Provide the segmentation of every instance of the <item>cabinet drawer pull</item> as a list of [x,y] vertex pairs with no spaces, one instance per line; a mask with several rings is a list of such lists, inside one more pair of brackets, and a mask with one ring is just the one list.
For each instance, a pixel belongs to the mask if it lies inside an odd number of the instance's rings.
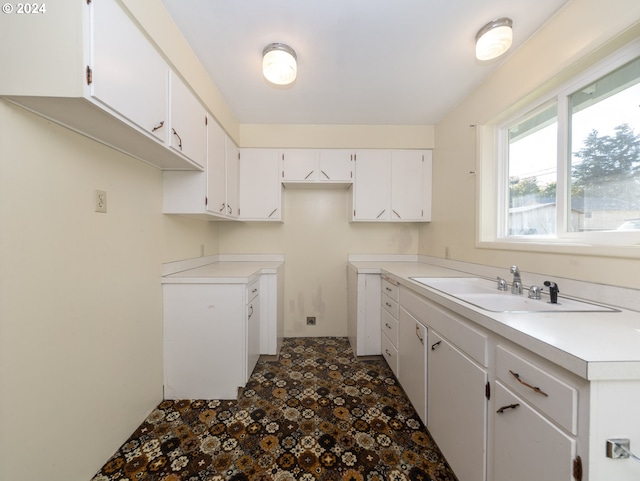
[[385,323],[385,326],[389,329],[393,328],[392,327],[389,323]]
[[158,130],[163,127],[164,123],[164,121],[161,121],[158,125],[152,128],[152,132],[154,132]]
[[252,292],[252,294],[257,292],[258,290],[259,289],[256,288],[252,289],[251,294]]
[[253,309],[253,305],[250,305],[249,307],[249,311],[248,318],[249,320],[252,316],[254,311]]
[[443,341],[439,341],[435,343],[431,346],[431,349],[432,351],[437,349],[441,343]]
[[178,141],[178,146],[181,151],[182,151],[182,141],[180,136],[175,129],[172,128],[172,130],[173,134],[177,137]]
[[391,354],[388,349],[385,349],[385,353],[390,357],[391,357]]
[[387,209],[383,209],[377,216],[376,218],[380,218],[384,213],[386,210]]
[[505,410],[510,409],[516,409],[520,404],[518,403],[514,403],[516,404],[511,404],[500,408],[495,412],[500,414],[503,413]]
[[387,290],[389,292],[393,292],[393,289],[389,288],[390,287],[385,286],[385,290]]
[[519,374],[509,370],[510,374],[514,376],[517,381],[524,386],[548,398],[548,394],[544,392],[538,387],[533,386],[527,383],[520,378]]
[[424,345],[424,340],[420,335],[420,330],[419,332],[420,327],[417,323],[415,333],[418,338],[423,345]]
[[385,305],[390,308],[394,307],[393,306],[387,302],[385,300]]

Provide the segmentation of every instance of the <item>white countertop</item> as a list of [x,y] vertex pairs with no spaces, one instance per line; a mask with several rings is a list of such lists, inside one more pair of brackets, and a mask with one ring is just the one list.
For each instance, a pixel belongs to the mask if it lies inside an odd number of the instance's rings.
[[474,276],[459,271],[417,262],[399,262],[353,261],[349,263],[360,273],[377,273],[393,275],[400,283],[427,298],[434,301],[485,328],[533,352],[588,380],[627,379],[640,379],[640,312],[622,309],[618,312],[592,312],[534,313],[492,312],[484,310],[411,280],[410,277],[455,277]]
[[278,260],[266,260],[259,257],[253,258],[247,255],[246,260],[224,260],[203,258],[200,262],[192,260],[182,263],[172,263],[172,269],[162,277],[162,284],[180,284],[243,283],[249,283],[262,274],[276,274],[279,267],[284,263]]

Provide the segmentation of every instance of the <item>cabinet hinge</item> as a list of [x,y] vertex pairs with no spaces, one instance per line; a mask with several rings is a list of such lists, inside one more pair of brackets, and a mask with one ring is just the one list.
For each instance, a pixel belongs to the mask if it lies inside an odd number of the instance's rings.
[[208,198],[209,197],[205,196],[205,206],[209,205],[208,204]]
[[90,2],[93,0],[86,0],[86,3],[87,5],[92,3]]
[[92,70],[90,66],[87,66],[86,69],[86,79],[87,85],[91,85],[93,79],[92,74]]
[[356,216],[356,211],[354,208],[353,215],[355,218]]
[[573,476],[576,481],[582,481],[583,470],[582,465],[581,458],[582,457],[578,456],[574,459],[573,464]]
[[205,114],[205,125],[208,125],[208,118]]
[[488,381],[485,386],[485,395],[488,401],[490,398],[490,393],[491,391],[490,384]]

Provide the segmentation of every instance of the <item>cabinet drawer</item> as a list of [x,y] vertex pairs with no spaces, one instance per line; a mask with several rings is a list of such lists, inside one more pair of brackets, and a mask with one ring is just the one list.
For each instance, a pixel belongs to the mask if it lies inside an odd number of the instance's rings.
[[573,434],[577,434],[577,408],[578,396],[577,389],[538,367],[528,360],[498,345],[496,352],[496,377],[502,381],[506,386],[538,409],[565,429]]
[[382,312],[382,318],[381,327],[382,331],[388,338],[394,346],[398,346],[398,320],[392,317],[387,311],[383,309]]
[[249,303],[259,295],[260,282],[259,278],[249,284],[247,291],[247,303]]
[[388,276],[382,275],[382,292],[397,302],[399,299],[399,287],[396,281],[392,278]]
[[[423,307],[424,311],[419,319],[423,318],[428,326],[436,330],[444,337],[466,354],[484,367],[488,367],[488,336],[484,333],[471,326],[469,322],[451,312],[439,308],[430,302],[423,300]],[[405,305],[405,296],[403,290],[401,303]]]
[[382,297],[382,308],[390,314],[396,319],[398,318],[398,303],[387,296],[383,294]]
[[396,377],[398,376],[398,354],[397,350],[393,345],[389,339],[383,333],[382,338],[382,354],[385,359]]

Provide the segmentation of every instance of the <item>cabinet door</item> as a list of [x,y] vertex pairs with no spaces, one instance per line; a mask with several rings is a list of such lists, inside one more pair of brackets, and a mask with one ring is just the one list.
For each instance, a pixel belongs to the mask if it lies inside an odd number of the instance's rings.
[[238,179],[239,157],[239,149],[233,141],[227,136],[226,141],[226,215],[232,218],[237,218],[239,214],[239,190]]
[[368,150],[356,152],[355,175],[353,195],[353,220],[368,221],[388,220],[390,216],[390,167],[391,155],[389,151],[383,150]]
[[287,149],[282,152],[282,182],[290,181],[301,182],[312,182],[318,180],[317,163],[317,151],[313,149]]
[[168,138],[168,76],[169,68],[160,55],[126,14],[114,0],[102,0],[93,4],[92,34],[93,46],[92,59],[93,79],[91,87],[91,95],[96,99],[165,143]]
[[398,365],[399,381],[422,421],[426,424],[427,406],[427,387],[426,383],[427,375],[427,355],[426,351],[427,339],[427,329],[405,310],[400,308],[399,320]]
[[207,118],[205,110],[197,99],[177,75],[171,70],[170,75],[170,140],[169,145],[176,151],[182,154],[201,167],[205,166],[207,154]]
[[334,149],[323,149],[319,151],[318,178],[320,182],[330,183],[333,182],[350,183],[353,181],[352,168],[352,160],[353,154],[350,150]]
[[[428,429],[460,481],[480,481],[486,479],[486,459],[487,401],[486,394],[487,372],[431,329],[429,334],[428,363]],[[522,477],[516,476],[509,479],[521,481]]]
[[493,481],[538,481],[542,480],[573,481],[572,463],[576,453],[576,441],[571,438],[507,389],[497,380],[495,386],[495,405],[497,410],[504,407],[503,411],[494,415],[493,472]]
[[247,307],[247,363],[246,380],[248,380],[256,365],[260,356],[260,324],[261,320],[260,301],[260,296],[257,296],[251,301]]
[[207,211],[217,215],[226,215],[226,136],[223,130],[215,121],[211,121],[207,127],[208,144],[207,165]]
[[391,178],[391,211],[390,216],[391,220],[414,221],[419,221],[423,220],[424,212],[424,197],[423,193],[424,189],[424,152],[420,151],[404,150],[402,151],[392,151]]
[[279,177],[279,160],[278,151],[271,149],[241,149],[239,166],[240,204],[240,218],[246,220],[281,221],[281,183]]

